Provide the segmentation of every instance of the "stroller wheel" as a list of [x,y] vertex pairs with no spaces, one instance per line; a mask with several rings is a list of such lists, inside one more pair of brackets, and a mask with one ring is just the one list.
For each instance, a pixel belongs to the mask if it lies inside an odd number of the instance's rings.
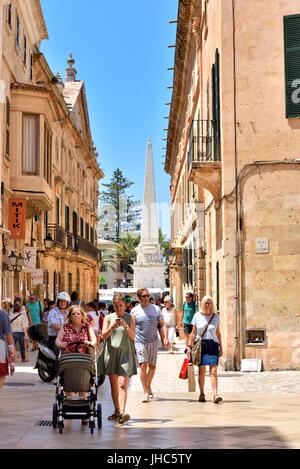
[[57,416],[58,412],[57,405],[56,403],[54,404],[53,405],[52,421],[52,425],[55,430],[57,427]]
[[59,433],[62,434],[64,426],[64,425],[63,421],[59,421],[58,423]]
[[97,407],[97,422],[98,428],[102,428],[102,408],[101,404],[98,404]]

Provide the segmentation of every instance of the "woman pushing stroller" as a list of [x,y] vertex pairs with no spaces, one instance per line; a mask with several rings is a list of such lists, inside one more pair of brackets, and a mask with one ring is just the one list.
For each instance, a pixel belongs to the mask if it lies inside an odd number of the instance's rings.
[[[93,328],[90,324],[86,315],[82,310],[79,305],[72,305],[67,315],[66,322],[61,329],[56,339],[55,344],[66,353],[89,353],[89,347],[91,346],[96,347],[97,341]],[[79,393],[79,397],[86,397],[87,393]],[[67,393],[68,397],[74,393]]]

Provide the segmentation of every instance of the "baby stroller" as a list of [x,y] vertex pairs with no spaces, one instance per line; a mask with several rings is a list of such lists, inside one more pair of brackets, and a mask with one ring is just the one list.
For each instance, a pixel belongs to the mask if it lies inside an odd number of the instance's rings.
[[[54,429],[58,427],[59,433],[63,433],[64,423],[64,419],[75,419],[88,420],[90,430],[93,435],[95,424],[95,419],[97,419],[97,424],[98,428],[102,428],[102,410],[100,402],[96,409],[98,381],[97,383],[97,368],[96,355],[94,350],[94,357],[88,354],[78,353],[67,353],[60,356],[58,363],[58,373],[56,389],[56,401],[53,405],[53,413],[52,424]],[[88,393],[87,398],[80,397],[75,400],[70,397],[66,396],[65,392],[84,392]],[[73,342],[71,345],[79,346],[83,342]]]

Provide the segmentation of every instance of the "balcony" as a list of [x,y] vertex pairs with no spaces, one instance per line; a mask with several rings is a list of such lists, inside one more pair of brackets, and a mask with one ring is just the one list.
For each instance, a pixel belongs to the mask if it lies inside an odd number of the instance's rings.
[[209,120],[193,120],[189,141],[188,154],[189,180],[193,183],[203,187],[211,193],[215,201],[216,208],[218,208],[220,199],[221,187],[221,172],[220,151],[219,134],[216,122]]
[[39,213],[53,209],[53,198],[52,191],[48,183],[43,177],[35,175],[24,175],[20,174],[18,175],[11,175],[10,180],[11,187],[13,191],[15,197],[27,197],[27,219]]
[[100,252],[94,244],[87,240],[81,237],[76,235],[76,236],[71,233],[66,231],[56,224],[48,224],[46,231],[46,236],[50,234],[52,239],[52,247],[59,247],[65,249],[69,249],[75,252],[79,252],[83,253],[87,255],[95,260],[100,260]]
[[73,250],[75,245],[74,241],[74,237],[73,237],[72,233],[68,232],[66,234],[66,246],[68,249],[72,249]]
[[65,232],[59,225],[53,224],[48,224],[46,231],[47,231],[46,235],[50,234],[53,241],[53,244],[56,246],[65,247]]
[[78,251],[83,252],[83,253],[88,255],[96,260],[100,260],[100,252],[94,244],[87,240],[79,236],[78,236],[75,243],[75,249],[78,253]]

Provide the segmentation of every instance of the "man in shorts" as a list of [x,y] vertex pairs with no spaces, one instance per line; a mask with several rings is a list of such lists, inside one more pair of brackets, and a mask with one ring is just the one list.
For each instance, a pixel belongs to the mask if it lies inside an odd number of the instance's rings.
[[153,395],[151,388],[151,385],[155,372],[157,360],[158,344],[158,334],[157,325],[160,324],[162,332],[162,339],[163,345],[168,346],[168,340],[165,335],[164,328],[163,316],[159,307],[150,303],[150,295],[147,288],[137,290],[137,294],[140,304],[133,308],[131,312],[136,322],[136,332],[135,345],[138,361],[140,365],[140,377],[144,392],[144,397],[142,402],[148,402]]
[[184,302],[182,310],[183,311],[181,325],[183,325],[185,337],[186,346],[188,345],[189,341],[189,337],[192,331],[193,327],[192,322],[194,315],[196,312],[196,305],[194,299],[193,293],[189,292],[187,292],[185,296],[186,301]]

